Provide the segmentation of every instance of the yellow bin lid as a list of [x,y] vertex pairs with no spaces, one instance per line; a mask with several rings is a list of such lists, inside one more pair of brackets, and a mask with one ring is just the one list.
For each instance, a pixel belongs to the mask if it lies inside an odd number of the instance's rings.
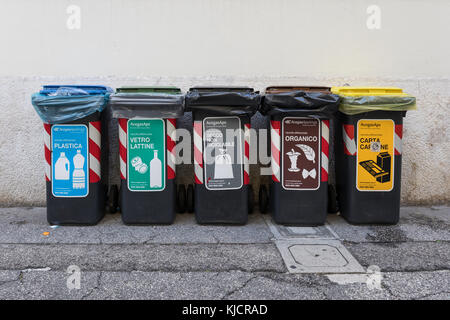
[[343,87],[332,87],[330,92],[343,96],[380,96],[387,95],[404,96],[408,96],[408,94],[404,93],[401,88],[391,87],[357,87],[345,86]]

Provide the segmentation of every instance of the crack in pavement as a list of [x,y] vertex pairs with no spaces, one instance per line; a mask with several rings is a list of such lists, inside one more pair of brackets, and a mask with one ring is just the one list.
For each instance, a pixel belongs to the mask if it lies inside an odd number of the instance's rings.
[[228,292],[222,297],[221,296],[220,300],[224,300],[230,297],[235,293],[245,288],[250,282],[258,277],[258,275],[254,275],[248,279],[242,284],[236,288]]
[[450,291],[443,291],[441,292],[433,293],[421,296],[414,298],[411,299],[414,300],[422,300],[430,297],[437,296],[443,294],[449,294],[449,297],[447,298],[450,298]]
[[103,273],[104,272],[100,271],[98,276],[97,277],[96,281],[96,285],[87,293],[83,295],[80,299],[80,300],[84,300],[91,296],[91,295],[94,291],[99,289],[100,288],[101,280]]

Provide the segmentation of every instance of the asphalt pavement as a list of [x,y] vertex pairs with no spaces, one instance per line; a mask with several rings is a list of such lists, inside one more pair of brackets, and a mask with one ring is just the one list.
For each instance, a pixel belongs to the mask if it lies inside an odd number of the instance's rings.
[[192,214],[180,214],[172,226],[124,226],[119,214],[109,215],[97,226],[51,226],[47,225],[45,208],[0,208],[0,299],[450,299],[450,207],[402,207],[400,224],[393,226],[351,226],[338,215],[330,215],[325,226],[314,228],[283,227],[275,225],[268,216],[257,213],[251,215],[247,226],[198,226]]

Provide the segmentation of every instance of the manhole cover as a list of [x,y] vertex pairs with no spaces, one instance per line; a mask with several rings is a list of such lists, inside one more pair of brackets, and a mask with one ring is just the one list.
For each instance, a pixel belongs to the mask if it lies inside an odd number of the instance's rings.
[[344,246],[337,240],[311,238],[295,239],[275,240],[276,245],[281,254],[287,268],[290,273],[358,273],[365,272],[365,270]]
[[348,262],[340,252],[337,248],[329,245],[319,245],[294,245],[289,247],[289,250],[295,262],[306,267],[342,267],[347,266]]

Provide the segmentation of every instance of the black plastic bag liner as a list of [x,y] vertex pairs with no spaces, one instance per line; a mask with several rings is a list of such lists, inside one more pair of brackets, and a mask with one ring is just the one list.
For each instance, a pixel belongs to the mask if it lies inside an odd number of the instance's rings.
[[273,115],[287,113],[291,115],[306,116],[320,118],[333,118],[338,109],[340,98],[337,94],[332,94],[329,87],[267,87],[260,111],[264,115]]
[[110,96],[110,106],[113,118],[124,118],[128,119],[135,118],[178,118],[182,116],[184,112],[184,96],[179,88],[173,87],[124,87],[116,89],[116,93]]
[[51,124],[65,123],[75,121],[86,117],[96,112],[100,112],[106,107],[109,96],[113,91],[111,88],[103,86],[64,85],[45,85],[40,92],[32,95],[32,104],[38,114],[43,122]]
[[332,92],[341,95],[341,103],[339,107],[339,111],[348,115],[354,115],[374,111],[393,111],[402,112],[416,109],[416,98],[404,92],[401,88],[389,87],[333,87]]
[[186,111],[200,111],[218,115],[246,115],[251,116],[256,113],[260,106],[261,97],[259,92],[255,92],[253,88],[245,87],[194,87],[189,90],[186,95]]

